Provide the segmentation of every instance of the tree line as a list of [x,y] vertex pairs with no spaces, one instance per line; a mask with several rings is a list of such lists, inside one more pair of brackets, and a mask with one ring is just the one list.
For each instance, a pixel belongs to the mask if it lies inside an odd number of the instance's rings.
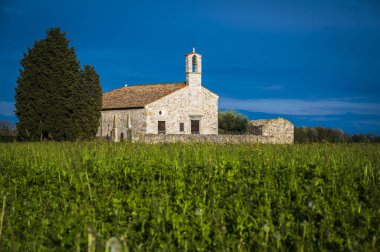
[[352,135],[344,133],[341,129],[335,129],[320,127],[295,127],[294,134],[294,141],[297,143],[313,143],[317,142],[324,143],[322,142],[337,143],[380,143],[380,136],[372,134],[354,134]]
[[17,131],[15,126],[16,125],[8,121],[2,120],[0,120],[0,142],[14,142],[17,135]]

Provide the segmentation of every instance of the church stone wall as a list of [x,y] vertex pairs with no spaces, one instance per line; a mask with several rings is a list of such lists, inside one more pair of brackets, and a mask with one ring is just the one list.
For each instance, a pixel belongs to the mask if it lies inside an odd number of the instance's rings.
[[199,73],[189,73],[188,72],[186,81],[190,87],[200,87],[201,85],[201,74]]
[[100,126],[98,130],[97,137],[104,137],[109,138],[112,136],[112,132],[114,125],[114,117],[116,114],[117,120],[116,119],[117,130],[120,139],[121,133],[123,133],[124,137],[128,137],[128,113],[130,118],[131,131],[135,134],[140,133],[140,132],[144,133],[146,129],[146,116],[145,109],[129,109],[127,110],[115,110],[101,111],[101,121]]
[[[146,106],[146,120],[147,124],[146,133],[151,134],[158,134],[158,121],[165,121],[166,129],[166,134],[191,134],[191,119],[200,120],[200,134],[218,134],[218,96],[202,87],[190,87],[188,86]],[[184,132],[180,132],[180,123],[184,123]]]

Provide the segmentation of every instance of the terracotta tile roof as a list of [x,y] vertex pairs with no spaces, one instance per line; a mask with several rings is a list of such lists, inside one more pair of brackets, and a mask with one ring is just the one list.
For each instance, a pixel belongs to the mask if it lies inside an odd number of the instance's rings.
[[180,82],[178,83],[156,84],[150,84],[129,86],[103,93],[102,100],[103,104],[102,106],[102,110],[120,109],[133,108],[141,108],[155,101],[180,89],[186,87],[186,82]]

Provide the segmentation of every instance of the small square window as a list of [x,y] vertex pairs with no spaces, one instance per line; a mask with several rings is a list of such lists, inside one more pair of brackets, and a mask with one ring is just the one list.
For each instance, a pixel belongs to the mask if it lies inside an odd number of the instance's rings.
[[184,132],[184,123],[180,123],[179,126],[179,128],[180,132]]

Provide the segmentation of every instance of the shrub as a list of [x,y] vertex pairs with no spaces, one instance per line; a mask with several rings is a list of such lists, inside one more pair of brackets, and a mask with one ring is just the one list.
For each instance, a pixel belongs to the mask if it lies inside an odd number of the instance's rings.
[[246,116],[235,111],[222,111],[224,112],[219,112],[218,116],[219,126],[219,133],[222,134],[243,134],[247,132],[249,122]]

